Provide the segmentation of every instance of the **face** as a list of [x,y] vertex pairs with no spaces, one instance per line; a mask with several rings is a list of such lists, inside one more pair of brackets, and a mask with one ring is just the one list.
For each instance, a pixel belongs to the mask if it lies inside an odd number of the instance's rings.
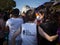
[[41,24],[44,17],[44,14],[42,14],[38,12],[37,19],[37,23],[38,25]]

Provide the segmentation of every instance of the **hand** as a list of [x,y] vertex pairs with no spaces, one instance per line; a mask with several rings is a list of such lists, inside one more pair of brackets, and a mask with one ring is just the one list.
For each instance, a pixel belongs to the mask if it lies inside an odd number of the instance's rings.
[[53,35],[55,36],[51,36],[51,41],[57,40],[55,39],[59,36],[57,35]]

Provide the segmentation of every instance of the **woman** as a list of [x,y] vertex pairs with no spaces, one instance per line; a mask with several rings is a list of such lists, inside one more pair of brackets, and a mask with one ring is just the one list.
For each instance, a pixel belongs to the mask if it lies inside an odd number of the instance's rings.
[[[54,18],[54,16],[49,13],[48,16],[46,14],[44,18],[45,18],[43,23],[40,24],[40,26],[44,31],[45,32],[49,35],[52,36],[56,34],[57,34],[57,24]],[[58,40],[58,39],[55,40],[51,42],[42,37],[38,32],[39,36],[38,34],[39,42],[38,44],[41,45],[56,45],[56,44]],[[53,17],[52,18],[52,16],[53,16]]]

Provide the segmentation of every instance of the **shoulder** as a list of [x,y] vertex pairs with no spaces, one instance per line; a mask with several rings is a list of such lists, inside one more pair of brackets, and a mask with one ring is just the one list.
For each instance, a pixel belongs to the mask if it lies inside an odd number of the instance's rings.
[[18,19],[22,19],[24,18],[20,18]]
[[21,18],[17,18],[17,20],[22,21],[24,20]]
[[34,23],[25,23],[23,24],[21,25],[23,26],[30,27],[34,27],[38,26]]
[[6,23],[7,24],[9,24],[11,22],[12,18],[11,18],[7,20]]
[[6,21],[11,21],[13,19],[11,18]]

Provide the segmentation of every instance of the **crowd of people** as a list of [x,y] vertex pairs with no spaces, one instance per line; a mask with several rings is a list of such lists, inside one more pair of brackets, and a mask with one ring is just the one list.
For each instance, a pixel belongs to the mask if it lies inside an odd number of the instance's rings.
[[48,13],[43,10],[39,10],[37,11],[34,9],[30,9],[25,12],[21,13],[23,14],[18,14],[20,13],[19,9],[16,8],[14,9],[8,14],[5,12],[0,12],[0,45],[58,45],[56,44],[60,45],[60,12],[58,11],[54,13],[56,14],[53,14],[49,13],[48,15],[45,13]]

